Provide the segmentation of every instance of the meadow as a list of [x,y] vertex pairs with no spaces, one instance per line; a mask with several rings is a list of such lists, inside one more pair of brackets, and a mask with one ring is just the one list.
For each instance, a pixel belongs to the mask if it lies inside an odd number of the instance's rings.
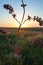
[[[17,36],[16,34],[18,29],[17,28],[13,29],[15,28],[3,28],[7,33],[8,38],[10,41],[10,42],[9,44],[4,35],[5,34],[0,33],[0,65],[43,65],[43,28],[28,28],[30,29],[27,28],[23,29],[25,28],[20,29],[20,30],[18,38],[18,42],[16,38],[18,37]],[[15,59],[14,56],[15,52],[14,54],[15,50],[16,40],[18,43],[18,45],[22,50],[23,51],[19,54],[18,58]]]

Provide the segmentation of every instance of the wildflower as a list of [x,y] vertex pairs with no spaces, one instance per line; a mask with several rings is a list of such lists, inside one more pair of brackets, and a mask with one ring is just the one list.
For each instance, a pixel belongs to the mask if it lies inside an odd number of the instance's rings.
[[9,10],[9,13],[15,12],[14,11],[11,5],[7,4],[4,4],[3,7],[8,10]]
[[21,7],[22,5],[23,9],[26,5],[27,4],[24,4],[23,0],[22,1]]
[[33,21],[37,20],[36,19],[36,16],[34,16],[34,20]]
[[15,13],[12,15],[14,19],[16,17]]
[[31,18],[28,14],[28,20],[31,20]]
[[39,17],[37,15],[36,21],[39,21]]

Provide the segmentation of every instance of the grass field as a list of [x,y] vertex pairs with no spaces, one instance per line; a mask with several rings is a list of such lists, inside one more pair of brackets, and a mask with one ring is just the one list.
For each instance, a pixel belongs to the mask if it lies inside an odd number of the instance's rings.
[[9,40],[10,40],[10,46],[7,40],[5,38],[4,34],[0,33],[0,65],[43,65],[43,28],[34,28],[24,29],[20,29],[20,31],[18,39],[18,46],[22,48],[23,49],[21,53],[21,54],[18,55],[18,59],[16,59],[14,58],[15,52],[14,54],[15,48],[15,47],[17,39],[15,38],[17,38],[16,33],[17,33],[17,29],[16,28],[14,29],[15,28],[11,29],[13,28],[10,29],[6,28],[8,29],[4,28],[5,31],[7,31],[7,35]]

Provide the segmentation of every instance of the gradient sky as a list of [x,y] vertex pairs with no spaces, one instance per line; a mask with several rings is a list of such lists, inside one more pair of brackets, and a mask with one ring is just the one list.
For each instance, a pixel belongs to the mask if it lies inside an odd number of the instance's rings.
[[[10,4],[14,9],[15,14],[16,12],[17,18],[20,22],[22,17],[22,12],[23,10],[21,6],[21,0],[0,0],[0,27],[18,27],[19,25],[13,18],[11,15],[12,14],[7,13],[9,12],[3,8],[4,3],[5,4]],[[25,2],[27,4],[26,9],[25,20],[27,18],[28,14],[32,17],[37,16],[41,17],[43,20],[43,0],[24,0],[24,4]],[[28,21],[21,26],[23,27],[39,27],[39,23],[34,21],[34,23],[31,19],[31,21]]]

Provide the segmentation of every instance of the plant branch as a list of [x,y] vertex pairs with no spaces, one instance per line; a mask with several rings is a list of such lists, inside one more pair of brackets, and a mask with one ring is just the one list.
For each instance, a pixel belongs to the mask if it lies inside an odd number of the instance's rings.
[[20,25],[20,23],[17,18],[13,18],[19,23]]
[[23,16],[21,22],[22,24],[25,14],[25,8],[23,8]]

